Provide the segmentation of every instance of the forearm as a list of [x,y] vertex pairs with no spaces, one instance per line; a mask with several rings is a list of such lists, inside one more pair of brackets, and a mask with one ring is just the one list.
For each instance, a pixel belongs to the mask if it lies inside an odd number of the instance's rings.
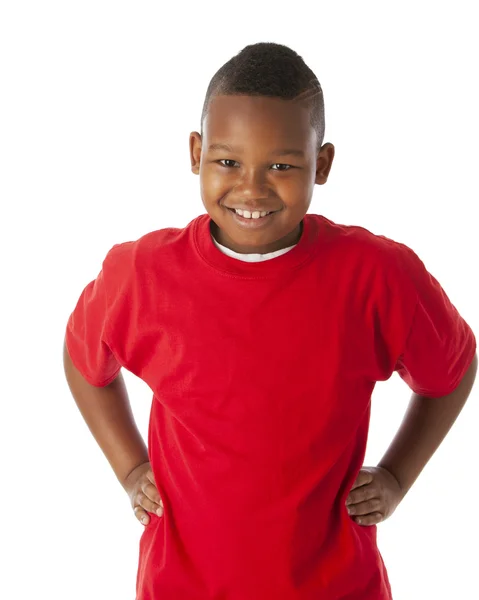
[[73,397],[87,425],[111,466],[121,485],[136,466],[149,461],[147,448],[134,420],[124,380],[121,373],[108,385],[104,387],[95,387],[87,382],[73,364],[69,355],[65,343],[63,356],[65,375]]
[[458,387],[449,395],[434,399],[413,394],[402,423],[397,433],[388,449],[378,465],[385,468],[396,477],[405,496],[425,466],[437,449],[451,428],[462,409],[470,393],[476,376],[478,360],[476,355]]

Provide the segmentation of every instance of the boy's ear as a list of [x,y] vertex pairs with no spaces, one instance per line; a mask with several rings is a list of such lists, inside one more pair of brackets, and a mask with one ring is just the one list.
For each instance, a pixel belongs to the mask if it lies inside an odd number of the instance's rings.
[[322,146],[317,158],[316,165],[316,176],[315,183],[321,185],[327,182],[330,170],[334,159],[335,152],[335,148],[332,143],[327,143]]
[[199,174],[201,154],[202,143],[202,139],[201,135],[197,132],[192,132],[189,139],[190,155],[191,169],[194,174]]

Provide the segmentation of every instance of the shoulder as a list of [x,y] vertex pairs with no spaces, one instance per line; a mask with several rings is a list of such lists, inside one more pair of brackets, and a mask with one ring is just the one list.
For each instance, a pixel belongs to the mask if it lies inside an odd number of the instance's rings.
[[386,296],[392,300],[397,295],[396,300],[404,302],[410,307],[414,305],[417,299],[417,290],[423,286],[429,275],[423,263],[416,253],[406,244],[383,234],[375,233],[362,225],[337,223],[323,216],[314,215],[321,220],[319,238],[323,237],[330,246],[328,253],[336,259],[338,269],[347,270],[352,284],[356,283],[366,287],[369,293],[376,295],[381,302],[385,302]]
[[396,267],[400,269],[408,268],[419,259],[412,249],[405,244],[384,235],[375,233],[363,226],[355,224],[348,224],[338,223],[321,215],[311,215],[319,221],[320,238],[324,238],[332,244],[337,250],[362,259],[372,260],[378,268],[392,269]]
[[115,244],[108,252],[103,262],[103,268],[112,276],[119,275],[123,277],[130,276],[136,276],[153,266],[163,264],[169,253],[181,252],[185,245],[190,242],[192,228],[198,217],[183,227],[168,227],[148,232],[135,240]]
[[118,264],[126,265],[129,263],[133,263],[144,260],[150,255],[159,251],[173,242],[178,237],[178,233],[183,230],[175,228],[165,228],[147,233],[135,240],[115,244],[108,252],[104,260],[107,266],[114,266]]

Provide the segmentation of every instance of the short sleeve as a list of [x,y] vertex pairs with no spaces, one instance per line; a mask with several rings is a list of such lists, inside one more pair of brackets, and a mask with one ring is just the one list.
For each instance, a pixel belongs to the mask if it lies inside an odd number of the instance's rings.
[[408,285],[412,284],[416,293],[416,304],[411,326],[403,352],[397,361],[395,368],[399,375],[415,393],[428,397],[437,398],[448,394],[455,390],[471,364],[476,351],[476,339],[470,327],[462,317],[434,276],[430,274],[418,256],[407,246],[401,245],[405,256],[404,267]]
[[106,386],[115,379],[121,368],[109,345],[107,334],[108,308],[104,274],[102,269],[96,279],[88,284],[82,292],[74,310],[68,320],[65,338],[65,342],[72,361],[75,366],[89,383],[98,387]]

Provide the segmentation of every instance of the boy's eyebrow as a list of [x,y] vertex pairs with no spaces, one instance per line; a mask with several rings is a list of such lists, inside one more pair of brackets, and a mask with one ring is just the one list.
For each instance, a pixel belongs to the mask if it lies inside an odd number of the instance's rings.
[[[209,151],[224,151],[241,154],[243,148],[236,148],[224,143],[212,143],[208,148]],[[278,156],[292,155],[304,158],[304,151],[297,149],[277,149],[272,152],[273,155]]]

